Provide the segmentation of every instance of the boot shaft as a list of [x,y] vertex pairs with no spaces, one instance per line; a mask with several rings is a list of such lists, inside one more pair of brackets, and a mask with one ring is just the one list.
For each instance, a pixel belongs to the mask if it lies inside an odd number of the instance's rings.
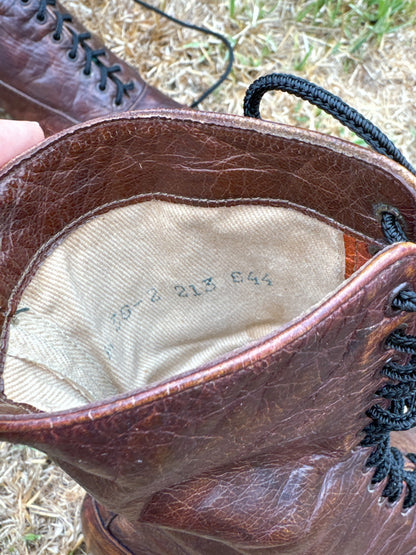
[[161,108],[180,108],[179,104],[146,83],[137,71],[119,58],[103,45],[99,38],[93,35],[55,0],[12,0],[0,0],[0,16],[3,54],[0,63],[0,104],[12,117],[39,121],[47,133],[51,134],[80,122],[113,113],[117,114],[127,110]]
[[[379,373],[393,353],[384,342],[401,325],[413,326],[413,315],[389,307],[402,284],[414,285],[415,246],[409,243],[386,247],[379,219],[380,206],[401,212],[409,238],[414,240],[414,179],[406,170],[378,154],[317,134],[235,117],[173,112],[164,114],[126,115],[86,124],[54,138],[2,171],[2,263],[1,304],[5,307],[2,345],[3,363],[7,360],[11,325],[25,316],[21,300],[51,259],[84,227],[122,210],[160,203],[194,209],[285,210],[286,214],[331,233],[343,272],[337,285],[315,306],[311,305],[264,336],[229,352],[220,352],[199,367],[168,377],[162,382],[58,412],[46,413],[4,398],[0,430],[2,439],[32,445],[47,452],[102,504],[136,524],[167,527],[178,539],[184,531],[227,543],[237,550],[261,549],[271,553],[317,553],[331,542],[346,541],[345,536],[330,540],[328,533],[343,517],[345,507],[361,515],[361,532],[370,526],[384,527],[379,546],[398,524],[393,518],[387,524],[376,496],[365,489],[372,476],[361,476],[369,450],[359,447],[376,391],[388,380]],[[360,552],[363,533],[348,543]],[[311,264],[311,283],[324,272]],[[405,517],[406,525],[413,530],[413,511]],[[320,242],[320,234],[304,239],[306,253],[308,241]],[[242,269],[235,279],[249,279]],[[290,291],[283,304],[291,304]]]

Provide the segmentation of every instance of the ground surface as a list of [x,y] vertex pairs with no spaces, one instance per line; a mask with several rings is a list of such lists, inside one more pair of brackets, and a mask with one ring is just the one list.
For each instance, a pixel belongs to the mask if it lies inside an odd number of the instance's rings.
[[[351,2],[339,0],[292,1],[288,0],[230,0],[226,1],[208,0],[153,0],[154,4],[179,18],[198,23],[224,34],[235,43],[235,66],[229,79],[200,106],[205,110],[241,114],[245,89],[257,76],[276,71],[293,73],[311,80],[341,96],[385,131],[415,164],[416,158],[416,110],[415,106],[416,66],[414,55],[416,44],[416,2],[396,0]],[[101,34],[107,45],[140,70],[144,78],[180,102],[189,104],[220,75],[226,63],[224,49],[218,40],[170,23],[128,0],[63,0],[63,4],[92,30]],[[34,554],[80,555],[86,553],[79,522],[79,508],[83,493],[81,488],[48,462],[45,456],[29,448],[0,444],[0,552],[19,555]],[[265,97],[262,114],[265,118],[327,132],[362,143],[338,123],[314,108],[279,92]]]

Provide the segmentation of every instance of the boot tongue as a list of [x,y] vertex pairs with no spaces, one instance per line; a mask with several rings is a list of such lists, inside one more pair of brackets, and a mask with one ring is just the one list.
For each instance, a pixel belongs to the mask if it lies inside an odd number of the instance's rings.
[[367,262],[372,256],[369,251],[369,243],[351,235],[344,233],[345,261],[345,278],[347,279]]

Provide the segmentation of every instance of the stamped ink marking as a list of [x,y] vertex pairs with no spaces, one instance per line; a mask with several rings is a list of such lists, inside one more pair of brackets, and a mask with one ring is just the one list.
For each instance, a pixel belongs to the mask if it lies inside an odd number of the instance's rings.
[[[141,292],[140,298],[130,303],[124,303],[109,316],[113,331],[119,332],[131,322],[136,324],[142,310],[148,310],[157,305],[164,306],[164,302],[171,303],[175,299],[188,299],[188,302],[197,302],[212,295],[217,296],[225,295],[231,286],[246,288],[247,292],[251,287],[261,292],[261,288],[273,286],[273,282],[268,273],[262,272],[235,270],[222,276],[212,276],[207,277],[201,276],[201,278],[192,282],[166,284],[148,288]],[[113,360],[116,348],[110,341],[104,349],[109,360]]]
[[213,280],[213,277],[209,277],[202,280],[197,285],[193,284],[183,285],[175,285],[174,289],[179,297],[183,298],[191,296],[192,297],[199,297],[207,293],[215,291],[217,287]]
[[150,299],[153,303],[157,302],[161,300],[161,297],[158,292],[156,288],[150,288],[147,293],[152,295],[151,296]]
[[145,301],[149,301],[152,303],[156,303],[163,299],[156,288],[153,287],[146,291],[146,299],[140,299],[131,304],[125,304],[121,306],[118,310],[110,315],[110,320],[115,331],[119,332],[122,328],[124,324],[134,316],[138,309]]
[[269,286],[273,285],[270,277],[267,272],[264,276],[260,278],[251,270],[247,275],[239,271],[235,271],[230,274],[231,278],[234,283],[239,283],[250,282],[255,285],[260,285],[263,283]]

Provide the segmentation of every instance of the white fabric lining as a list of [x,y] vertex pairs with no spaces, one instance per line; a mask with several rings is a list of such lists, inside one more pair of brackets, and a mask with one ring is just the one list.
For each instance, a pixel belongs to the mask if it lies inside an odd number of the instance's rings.
[[11,327],[4,371],[5,393],[11,400],[27,403],[45,411],[62,410],[156,383],[187,371],[260,338],[299,315],[333,291],[344,280],[345,266],[343,232],[310,216],[289,208],[254,205],[207,207],[153,200],[111,210],[78,227],[49,255],[25,289]]

